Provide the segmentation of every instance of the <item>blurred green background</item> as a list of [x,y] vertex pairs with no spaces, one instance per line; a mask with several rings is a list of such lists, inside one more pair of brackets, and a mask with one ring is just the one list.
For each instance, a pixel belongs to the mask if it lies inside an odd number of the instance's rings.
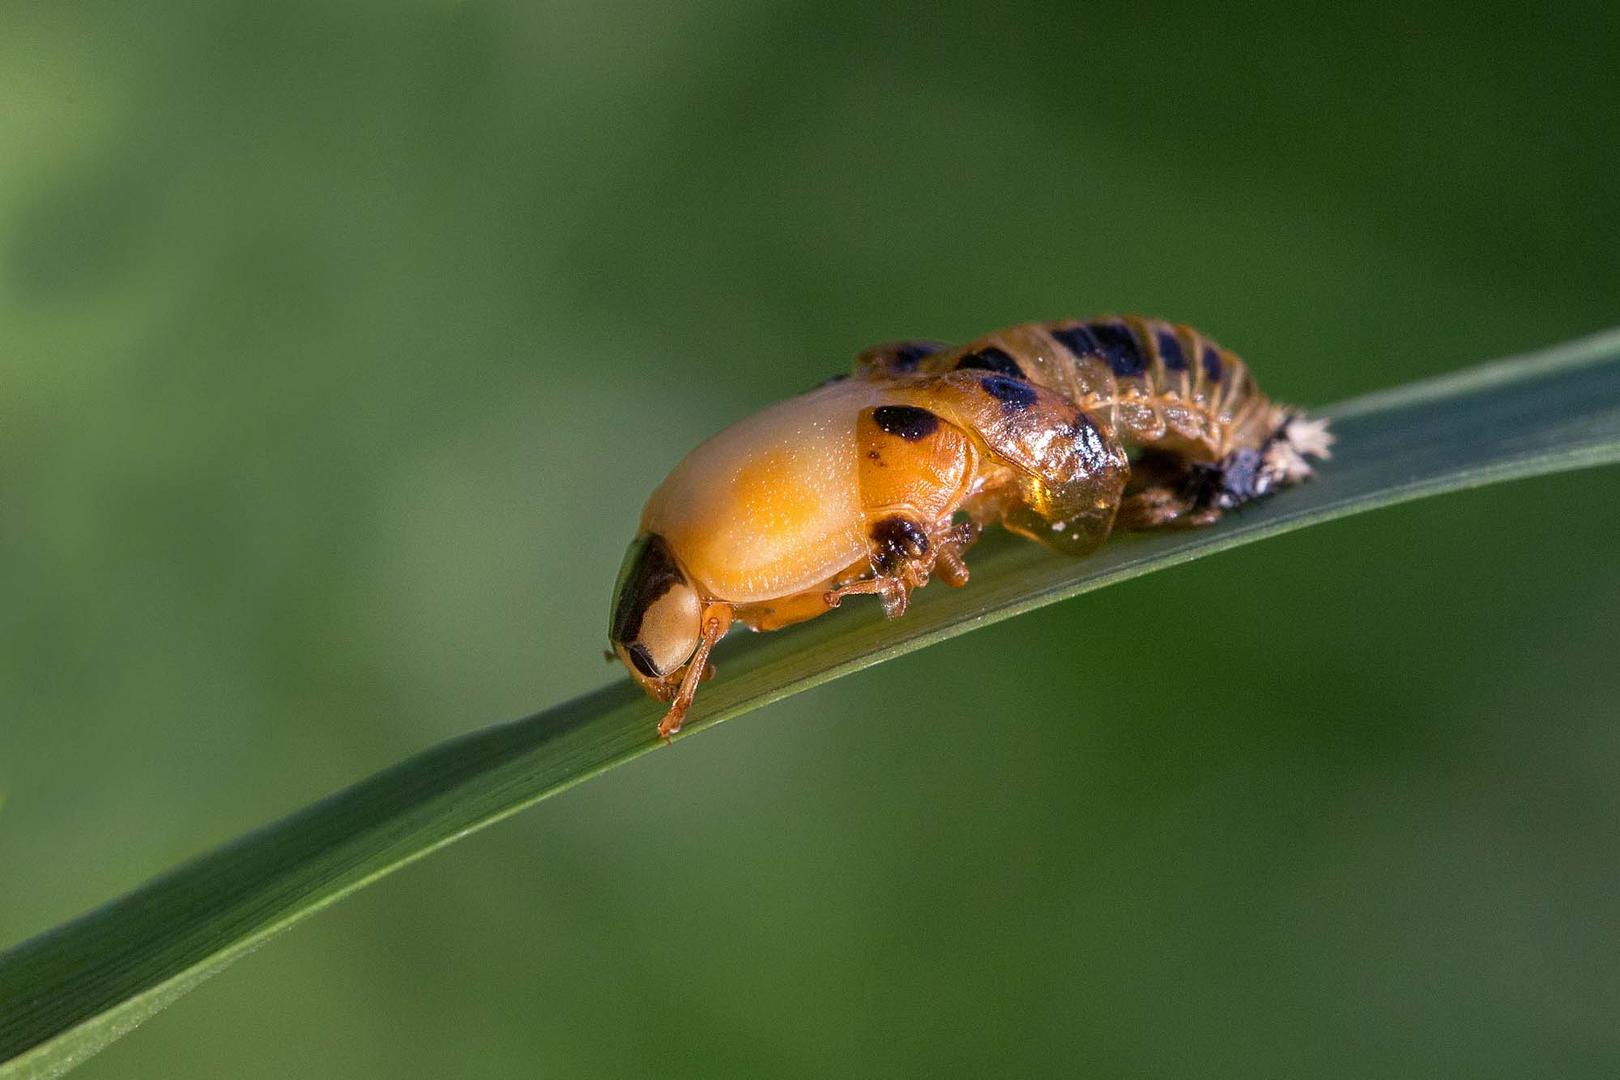
[[[1620,18],[1614,5],[1371,4],[1293,14],[1230,5],[725,3],[6,3],[0,16],[0,945],[37,933],[180,861],[438,740],[549,705],[622,675],[599,658],[613,574],[644,497],[685,449],[720,426],[843,367],[861,345],[911,334],[960,339],[1024,319],[1135,309],[1197,323],[1240,351],[1277,397],[1322,404],[1620,322]],[[85,1066],[83,1078],[656,1076],[1613,1076],[1620,1071],[1620,617],[1620,508],[1612,470],[1497,487],[1311,529],[1046,609],[827,686],[619,770],[391,877],[241,962]]]

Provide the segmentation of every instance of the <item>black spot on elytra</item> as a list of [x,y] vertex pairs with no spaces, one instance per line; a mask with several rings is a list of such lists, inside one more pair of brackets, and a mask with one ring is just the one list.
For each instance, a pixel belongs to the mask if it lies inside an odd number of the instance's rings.
[[1036,403],[1037,395],[1033,388],[1021,380],[998,375],[992,375],[981,378],[980,383],[985,391],[1001,403],[1005,412],[1022,412]]
[[986,370],[1021,379],[1027,377],[1015,359],[1005,351],[995,346],[987,346],[965,355],[956,363],[956,370],[975,369]]
[[1088,414],[1082,411],[1077,414],[1068,431],[1069,437],[1077,444],[1080,455],[1088,459],[1100,459],[1106,456],[1108,452],[1107,442],[1101,430]]
[[1187,360],[1179,339],[1175,333],[1168,330],[1159,330],[1156,335],[1160,355],[1165,369],[1173,371],[1181,371],[1187,369]]
[[879,521],[872,526],[870,534],[875,546],[872,557],[875,570],[882,575],[892,573],[905,559],[921,557],[929,552],[930,546],[926,533],[917,523],[902,517],[889,517]]
[[1091,329],[1104,357],[1115,375],[1121,377],[1139,376],[1145,372],[1146,362],[1139,343],[1128,325],[1116,322],[1100,322],[1091,324]]
[[[684,575],[676,564],[664,539],[656,534],[650,534],[633,545],[621,574],[610,624],[610,640],[616,644],[633,644],[639,635],[644,615],[648,608],[674,586],[685,582]],[[648,653],[647,662],[652,663]]]
[[909,372],[914,370],[923,359],[943,351],[946,347],[943,343],[931,341],[910,341],[897,344],[892,349],[889,367],[898,372]]
[[1222,362],[1217,351],[1214,346],[1206,343],[1203,348],[1201,359],[1202,366],[1206,377],[1211,383],[1217,383],[1221,381],[1223,370]]
[[873,419],[884,432],[912,442],[933,434],[938,429],[939,419],[926,409],[903,405],[887,405],[876,408],[873,412]]

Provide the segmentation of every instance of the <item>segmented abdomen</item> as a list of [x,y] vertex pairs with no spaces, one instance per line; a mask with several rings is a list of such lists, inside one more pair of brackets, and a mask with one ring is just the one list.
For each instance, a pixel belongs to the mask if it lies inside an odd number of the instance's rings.
[[931,373],[962,369],[986,369],[1025,379],[1060,392],[1112,428],[1121,440],[1172,452],[1191,460],[1219,461],[1235,450],[1260,448],[1278,429],[1285,415],[1255,388],[1243,361],[1191,327],[1135,316],[1016,325],[954,349],[913,342],[891,347],[883,357],[875,350],[861,361],[868,366]]

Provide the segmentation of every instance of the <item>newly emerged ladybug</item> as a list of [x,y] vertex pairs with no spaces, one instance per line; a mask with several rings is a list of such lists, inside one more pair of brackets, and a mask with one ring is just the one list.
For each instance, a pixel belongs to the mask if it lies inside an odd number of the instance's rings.
[[1116,528],[1203,525],[1228,510],[1311,476],[1307,457],[1328,458],[1327,424],[1274,404],[1257,391],[1242,360],[1189,327],[1136,317],[1022,324],[954,349],[931,341],[877,346],[858,355],[853,374],[773,406],[711,437],[680,462],[648,501],[616,585],[609,635],[614,652],[648,693],[671,704],[657,729],[665,738],[680,729],[715,644],[736,621],[756,630],[776,629],[820,615],[851,594],[877,594],[890,618],[905,613],[909,593],[936,575],[955,587],[969,580],[962,553],[991,521],[1071,556],[1091,552]]

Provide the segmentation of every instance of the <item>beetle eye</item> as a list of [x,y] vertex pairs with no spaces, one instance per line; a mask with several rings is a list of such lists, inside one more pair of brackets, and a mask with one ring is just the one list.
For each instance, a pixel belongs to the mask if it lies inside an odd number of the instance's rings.
[[625,651],[634,667],[642,674],[649,678],[659,678],[661,674],[655,665],[650,652],[645,645],[638,642],[627,646]]

